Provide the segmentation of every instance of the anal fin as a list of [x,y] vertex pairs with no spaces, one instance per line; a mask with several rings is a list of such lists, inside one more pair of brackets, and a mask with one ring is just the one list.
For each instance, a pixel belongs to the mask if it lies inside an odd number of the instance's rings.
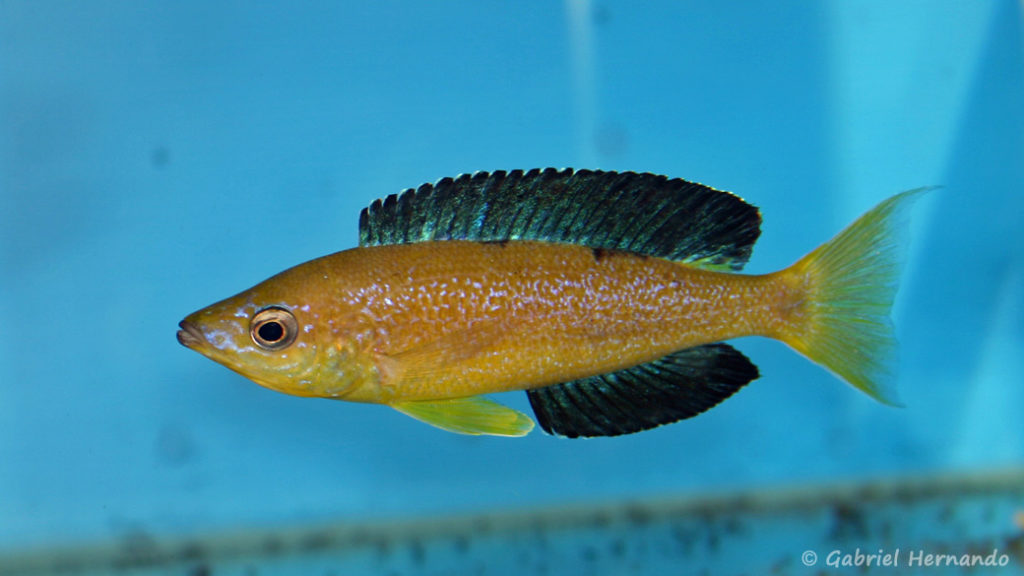
[[614,436],[642,431],[697,415],[716,405],[759,376],[757,368],[743,354],[726,344],[711,344],[679,351],[648,363],[611,373],[526,391],[539,424],[548,433],[572,438],[581,437]]
[[473,397],[427,401],[412,401],[390,404],[394,409],[428,424],[450,432],[472,435],[488,435],[518,437],[528,434],[534,427],[534,421],[526,414],[481,397]]

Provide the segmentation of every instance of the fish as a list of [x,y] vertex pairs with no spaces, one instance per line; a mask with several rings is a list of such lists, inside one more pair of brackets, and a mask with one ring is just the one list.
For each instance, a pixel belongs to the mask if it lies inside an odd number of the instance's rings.
[[301,263],[233,296],[192,313],[179,323],[178,342],[267,388],[290,395],[384,405],[445,431],[471,435],[524,436],[536,426],[529,415],[488,398],[489,394],[525,390],[536,421],[546,433],[569,438],[615,436],[643,431],[696,416],[714,407],[760,376],[756,365],[727,341],[750,335],[776,339],[883,404],[900,405],[895,384],[895,338],[890,314],[906,249],[907,208],[929,188],[910,190],[886,199],[827,242],[781,271],[756,275],[741,273],[760,234],[761,211],[736,195],[687,180],[646,173],[547,168],[465,174],[378,199],[359,214],[359,246]]

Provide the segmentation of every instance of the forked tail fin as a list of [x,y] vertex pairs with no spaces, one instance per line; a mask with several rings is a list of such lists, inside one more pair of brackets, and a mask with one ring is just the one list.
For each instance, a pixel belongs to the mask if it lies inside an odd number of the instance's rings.
[[890,313],[897,288],[906,246],[903,236],[907,228],[906,215],[911,204],[931,188],[920,188],[892,196],[862,216],[835,237],[799,260],[785,273],[798,275],[807,292],[800,317],[782,335],[782,340],[814,362],[824,366],[844,380],[885,404],[899,405],[894,376],[896,345]]

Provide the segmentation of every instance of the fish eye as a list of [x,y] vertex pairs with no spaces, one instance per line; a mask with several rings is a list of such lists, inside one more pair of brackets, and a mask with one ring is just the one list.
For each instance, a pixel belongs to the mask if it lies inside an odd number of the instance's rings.
[[298,332],[298,324],[293,314],[288,310],[278,307],[269,307],[258,312],[253,318],[250,324],[250,335],[254,343],[261,348],[267,350],[279,350],[285,348],[294,342]]

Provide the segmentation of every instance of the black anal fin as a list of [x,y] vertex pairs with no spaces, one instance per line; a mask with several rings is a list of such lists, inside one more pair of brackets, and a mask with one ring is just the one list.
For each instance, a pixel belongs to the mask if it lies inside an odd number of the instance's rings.
[[590,377],[562,384],[526,391],[539,424],[546,433],[573,438],[580,437],[614,436],[642,431],[697,415],[713,407],[759,376],[756,366],[740,352],[728,345],[718,343],[682,350],[649,363],[612,373]]

